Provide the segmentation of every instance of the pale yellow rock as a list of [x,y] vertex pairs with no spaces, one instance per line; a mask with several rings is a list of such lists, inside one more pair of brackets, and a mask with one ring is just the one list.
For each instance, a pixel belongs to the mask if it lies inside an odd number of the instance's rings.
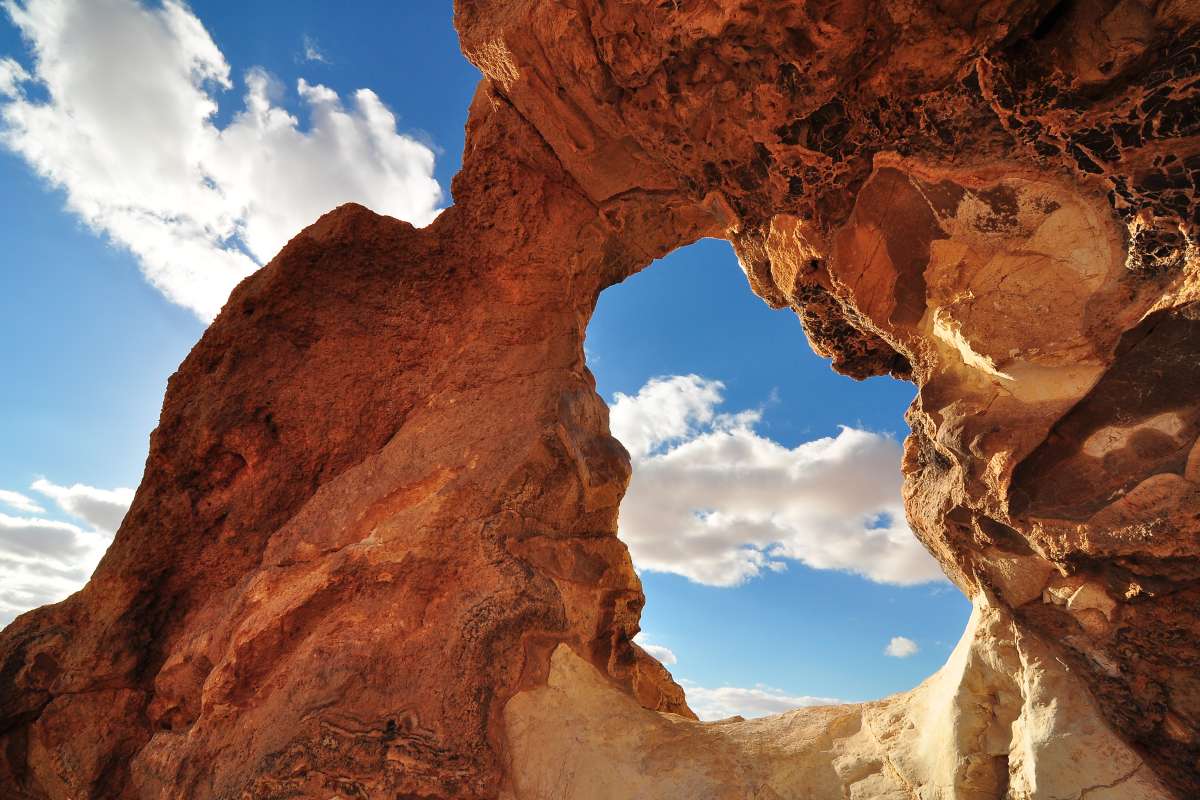
[[1102,614],[1110,622],[1117,605],[1116,601],[1112,599],[1100,584],[1093,582],[1088,582],[1081,585],[1067,600],[1067,609],[1074,612],[1094,609]]
[[803,277],[814,270],[813,265],[826,255],[816,244],[819,240],[803,221],[789,215],[776,215],[771,222],[766,244],[766,255],[769,261],[771,275],[774,285],[788,294],[794,294]]
[[1059,606],[1065,606],[1069,600],[1084,582],[1082,576],[1067,576],[1055,575],[1049,582],[1043,592],[1043,602]]
[[564,644],[554,651],[547,685],[517,694],[505,707],[504,724],[511,759],[509,800],[727,799],[888,800],[1166,800],[1170,797],[1134,753],[1106,726],[1085,687],[1039,640],[1018,631],[1010,615],[980,594],[967,629],[944,667],[914,690],[871,703],[808,708],[766,718],[703,723],[642,708]]
[[1040,597],[1053,571],[1052,567],[1042,558],[1032,555],[1023,556],[1007,553],[991,547],[986,553],[986,558],[981,560],[981,566],[988,571],[993,585],[997,587],[1001,596],[1010,606],[1015,608]]

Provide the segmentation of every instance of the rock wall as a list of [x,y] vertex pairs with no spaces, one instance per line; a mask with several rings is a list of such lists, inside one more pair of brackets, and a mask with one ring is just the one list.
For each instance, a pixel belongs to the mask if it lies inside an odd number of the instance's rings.
[[[818,2],[457,0],[456,19],[464,51],[486,74],[470,110],[463,170],[454,182],[455,204],[423,231],[350,205],[325,215],[240,287],[171,381],[135,504],[91,582],[70,600],[23,615],[0,634],[0,797],[488,797],[1185,798],[1200,794],[1200,403],[1200,217],[1200,6],[1193,2]],[[977,609],[949,664],[914,691],[868,705],[806,710],[755,722],[696,723],[666,670],[632,644],[644,596],[614,528],[630,467],[583,361],[582,336],[600,290],[702,235],[733,241],[752,288],[772,306],[795,308],[813,347],[849,376],[891,374],[917,383],[903,468],[909,522]]]

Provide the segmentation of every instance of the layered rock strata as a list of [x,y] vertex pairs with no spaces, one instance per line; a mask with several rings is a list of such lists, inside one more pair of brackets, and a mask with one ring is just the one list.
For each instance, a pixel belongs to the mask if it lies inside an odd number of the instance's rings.
[[[18,618],[0,637],[0,794],[18,798],[441,797],[1185,798],[1200,795],[1200,281],[1200,7],[1191,2],[993,0],[989,3],[458,0],[455,15],[464,51],[485,74],[471,109],[454,205],[422,231],[351,205],[327,214],[242,285],[170,382],[141,487],[109,553],[81,593]],[[632,643],[644,598],[615,525],[630,467],[583,360],[582,337],[599,291],[703,235],[730,239],[755,292],[772,306],[795,308],[813,347],[854,378],[888,373],[917,384],[903,466],[909,523],[977,609],[950,662],[920,688],[876,703],[801,711],[760,721],[696,722],[666,670]]]

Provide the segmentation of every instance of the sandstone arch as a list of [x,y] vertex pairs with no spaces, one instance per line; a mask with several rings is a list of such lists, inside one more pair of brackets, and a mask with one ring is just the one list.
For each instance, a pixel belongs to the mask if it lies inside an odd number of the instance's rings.
[[[423,231],[350,205],[327,214],[242,285],[171,381],[141,488],[114,544],[86,589],[65,602],[24,615],[0,634],[0,784],[11,797],[567,796],[774,797],[1186,797],[1200,791],[1198,429],[1194,381],[1200,350],[1196,182],[1200,177],[1200,10],[1191,2],[798,3],[671,0],[662,3],[459,0],[455,15],[465,53],[482,69],[453,206]],[[850,376],[890,373],[917,382],[904,463],[908,516],[921,538],[977,606],[966,636],[945,668],[916,691],[875,703],[709,727],[689,721],[680,689],[632,642],[643,597],[614,524],[629,469],[582,359],[582,335],[599,290],[701,235],[733,240],[753,289],[771,305],[795,307],[815,348]]]

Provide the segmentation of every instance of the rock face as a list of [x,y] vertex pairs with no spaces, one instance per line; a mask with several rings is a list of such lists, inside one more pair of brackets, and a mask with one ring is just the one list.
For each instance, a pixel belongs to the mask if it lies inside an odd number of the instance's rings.
[[956,798],[986,800],[1001,798],[1168,798],[1152,769],[1103,723],[1083,682],[1057,666],[1052,649],[1021,631],[1005,610],[978,602],[967,630],[945,667],[915,690],[873,703],[799,710],[765,719],[700,724],[647,710],[604,680],[600,673],[563,644],[553,653],[547,685],[519,693],[507,704],[505,719],[515,797],[601,799],[619,797],[660,799],[695,797],[728,799],[809,797],[908,800],[915,798]]
[[[1200,6],[1190,0],[919,2],[457,0],[456,19],[464,51],[486,74],[472,106],[454,205],[423,231],[350,205],[326,215],[241,286],[170,383],[140,490],[115,542],[89,584],[70,600],[23,615],[0,635],[0,796],[27,798],[421,797],[1008,798],[1188,798],[1200,795],[1200,217]],[[630,467],[583,361],[582,336],[599,291],[703,235],[730,239],[755,292],[774,307],[794,307],[814,348],[855,378],[888,373],[917,383],[903,467],[909,522],[977,609],[951,661],[918,689],[876,703],[801,711],[753,722],[696,723],[668,672],[632,643],[644,596],[614,528]]]

